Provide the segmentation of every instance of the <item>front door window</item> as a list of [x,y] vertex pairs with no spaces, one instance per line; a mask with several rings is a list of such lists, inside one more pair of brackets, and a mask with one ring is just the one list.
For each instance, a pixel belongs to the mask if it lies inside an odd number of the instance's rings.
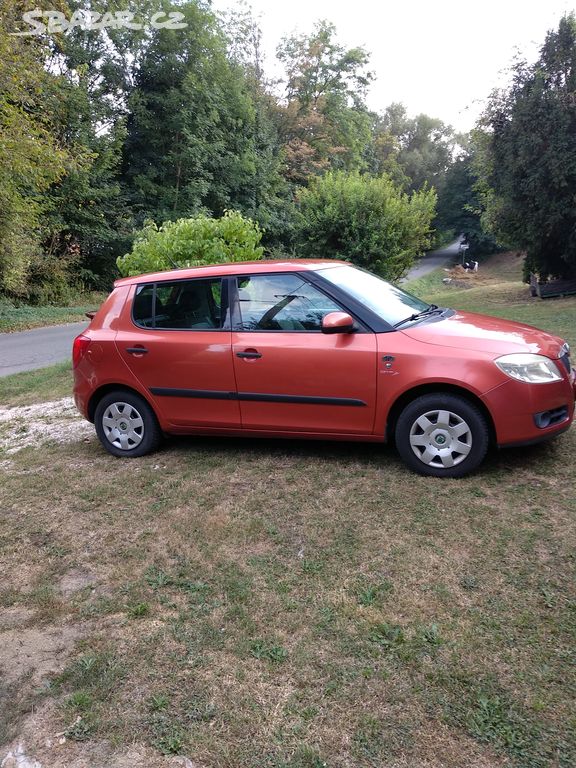
[[237,329],[247,331],[321,331],[322,318],[328,313],[343,310],[339,305],[301,277],[293,274],[277,274],[273,275],[259,275],[239,279],[238,293],[240,318]]

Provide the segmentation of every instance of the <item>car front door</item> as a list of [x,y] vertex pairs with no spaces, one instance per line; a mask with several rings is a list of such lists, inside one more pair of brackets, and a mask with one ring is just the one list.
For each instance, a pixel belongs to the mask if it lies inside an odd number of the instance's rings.
[[136,285],[132,299],[128,301],[116,342],[118,352],[143,386],[151,394],[165,418],[175,427],[195,427],[231,429],[240,427],[239,405],[235,395],[236,389],[231,347],[231,335],[227,296],[228,280],[212,279],[194,279]]
[[238,277],[232,335],[233,360],[243,429],[251,430],[312,433],[369,434],[373,433],[376,402],[377,363],[376,336],[362,325],[353,333],[324,334],[321,329],[322,317],[331,312],[346,310],[299,273],[274,273]]

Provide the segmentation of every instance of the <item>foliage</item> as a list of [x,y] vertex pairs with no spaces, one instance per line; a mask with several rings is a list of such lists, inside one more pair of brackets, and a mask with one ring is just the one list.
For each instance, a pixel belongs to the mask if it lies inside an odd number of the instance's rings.
[[148,222],[134,244],[132,252],[118,259],[118,267],[122,275],[128,276],[180,267],[200,266],[206,264],[254,260],[262,257],[264,250],[259,244],[263,233],[256,222],[245,218],[239,212],[227,211],[222,218],[214,219],[205,215],[165,222],[160,228],[152,222]]
[[413,118],[408,116],[405,108],[402,104],[394,103],[387,107],[382,116],[378,118],[375,127],[376,157],[382,171],[388,170],[391,157],[393,158],[403,176],[403,180],[407,188],[413,190],[422,188],[424,184],[437,187],[442,183],[443,176],[452,163],[455,144],[455,138],[452,128],[444,124],[441,120],[421,114]]
[[301,192],[299,198],[299,256],[347,259],[390,280],[398,280],[430,243],[431,221],[435,213],[436,192],[426,189],[409,195],[399,190],[388,177],[373,177],[356,173],[332,172],[312,181],[310,188]]
[[245,87],[252,101],[253,115],[251,154],[253,158],[253,171],[250,196],[239,207],[245,215],[256,220],[264,229],[263,242],[268,250],[282,247],[292,239],[294,209],[291,190],[283,173],[286,153],[280,138],[280,114],[274,90],[274,84],[267,80],[263,71],[262,34],[258,21],[253,16],[250,8],[241,4],[224,13],[223,28],[227,38],[229,56],[233,63],[243,71]]
[[[142,22],[158,11],[183,13],[185,28],[78,28],[41,37],[17,37],[7,34],[21,25],[22,0],[17,0],[0,21],[0,295],[41,304],[70,304],[79,289],[107,290],[117,271],[118,257],[131,249],[136,232],[149,220],[132,253],[119,261],[125,267],[150,240],[145,258],[154,260],[155,234],[172,231],[165,222],[187,220],[216,222],[229,209],[258,224],[258,241],[270,254],[290,253],[300,240],[303,253],[346,255],[389,276],[399,275],[429,241],[429,213],[433,206],[433,187],[441,194],[439,228],[458,228],[469,215],[479,239],[478,209],[486,207],[485,220],[496,221],[501,194],[485,183],[480,204],[469,183],[475,174],[454,159],[455,137],[450,127],[427,115],[409,116],[401,104],[391,104],[381,116],[367,109],[366,92],[373,78],[365,49],[340,44],[333,24],[321,20],[307,33],[285,37],[276,53],[284,72],[282,93],[263,73],[262,32],[250,9],[242,3],[218,16],[206,0],[38,0],[40,8],[58,8],[69,18],[75,13],[130,11]],[[343,183],[346,177],[346,197],[312,222],[305,222],[305,213],[327,185]],[[218,240],[213,249],[206,246],[198,258],[219,259]],[[159,265],[172,266],[161,248]],[[341,172],[322,182],[317,179],[328,172]]]
[[369,56],[362,48],[346,49],[335,41],[335,26],[325,21],[319,21],[310,35],[297,35],[283,39],[277,51],[277,57],[286,69],[286,103],[278,108],[281,121],[281,135],[284,145],[286,177],[295,184],[305,184],[311,176],[330,168],[343,168],[349,170],[363,170],[365,165],[364,155],[371,139],[369,118],[364,101],[366,90],[374,75],[366,70]]
[[509,89],[492,95],[476,137],[477,154],[476,169],[481,179],[481,193],[485,211],[482,222],[503,242],[527,252],[527,268],[544,276],[574,276],[576,272],[576,209],[574,205],[576,182],[576,17],[572,14],[562,19],[557,30],[548,33],[537,62],[530,66],[523,61],[515,66],[513,81]]
[[255,112],[241,68],[227,58],[226,41],[213,15],[194,2],[188,2],[180,7],[188,27],[176,30],[162,29],[154,31],[141,59],[129,100],[128,133],[124,148],[125,183],[138,223],[149,217],[161,221],[207,211],[219,217],[229,207],[242,210],[254,205],[256,182],[256,163],[254,155]]
[[[61,85],[55,109],[54,134],[76,161],[66,167],[66,176],[49,190],[49,204],[43,250],[47,262],[71,260],[75,267],[75,273],[85,286],[107,289],[115,270],[115,258],[130,246],[132,231],[131,215],[122,193],[120,181],[122,147],[125,137],[125,98],[129,89],[130,69],[122,52],[128,42],[132,51],[137,52],[136,32],[131,30],[129,38],[114,29],[89,31],[76,28],[69,31],[58,40],[51,67],[59,72]],[[129,7],[134,10],[134,3],[73,0],[69,3],[71,14],[81,8],[101,13]]]
[[438,209],[435,226],[442,230],[452,231],[455,235],[464,233],[470,246],[469,255],[487,254],[496,252],[498,248],[494,237],[483,229],[481,221],[482,205],[477,188],[478,180],[473,169],[473,155],[469,150],[458,157],[446,171],[443,182],[438,192]]
[[53,135],[52,97],[58,81],[43,66],[46,49],[42,41],[9,35],[15,29],[18,16],[17,7],[2,13],[0,24],[0,291],[13,295],[27,296],[29,286],[29,273],[32,265],[40,256],[41,228],[42,216],[47,206],[44,194],[52,184],[62,177],[69,158]]

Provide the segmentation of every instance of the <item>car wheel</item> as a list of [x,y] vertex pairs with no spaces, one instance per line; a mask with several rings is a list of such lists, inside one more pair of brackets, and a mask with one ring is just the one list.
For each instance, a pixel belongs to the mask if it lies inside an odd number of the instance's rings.
[[135,394],[124,391],[117,391],[104,396],[97,406],[95,412],[95,426],[98,437],[104,448],[110,453],[119,457],[138,457],[154,451],[160,443],[162,435],[155,415],[152,409],[144,399]]
[[485,417],[475,406],[463,398],[454,395],[440,393],[420,396],[405,407],[396,424],[395,436],[397,449],[404,462],[415,471],[424,475],[455,478],[463,476],[476,469],[485,457],[489,442],[489,433]]

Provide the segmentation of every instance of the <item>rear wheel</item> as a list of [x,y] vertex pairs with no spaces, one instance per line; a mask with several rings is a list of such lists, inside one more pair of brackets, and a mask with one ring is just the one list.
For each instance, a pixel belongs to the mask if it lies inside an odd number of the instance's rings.
[[146,401],[138,395],[124,391],[107,393],[98,404],[95,411],[95,426],[98,437],[104,448],[110,453],[119,457],[138,457],[154,451],[160,444],[162,435],[153,411]]
[[460,477],[469,473],[477,468],[485,457],[489,442],[489,433],[485,417],[475,406],[463,398],[450,394],[438,393],[419,397],[406,406],[397,421],[395,435],[397,449],[404,462],[415,471],[421,474],[439,477]]

